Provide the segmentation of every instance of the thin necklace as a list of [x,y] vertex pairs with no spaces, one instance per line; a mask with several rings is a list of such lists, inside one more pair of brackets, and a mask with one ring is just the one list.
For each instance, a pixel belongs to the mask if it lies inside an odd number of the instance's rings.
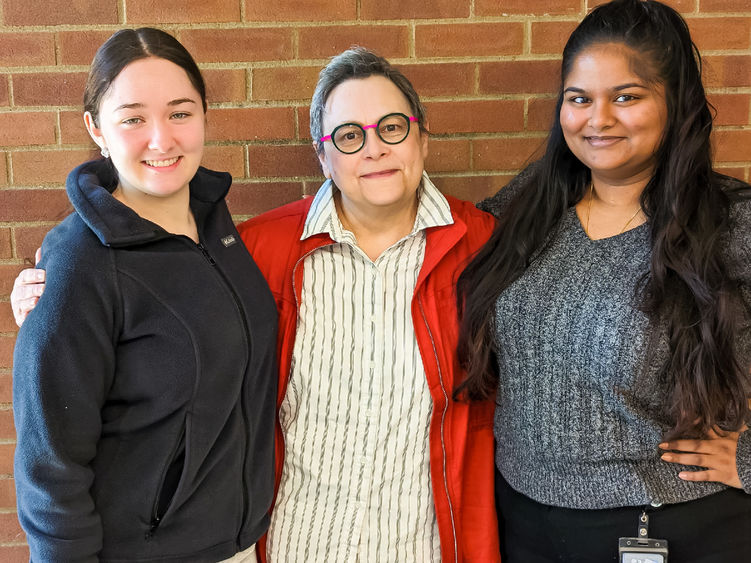
[[[590,197],[588,203],[586,220],[584,230],[588,238],[591,238],[589,234],[589,222],[591,211],[591,207],[592,201],[594,197],[594,189],[593,182],[591,182],[590,187]],[[626,223],[623,227],[618,234],[622,234],[632,222],[639,214],[642,210],[640,206],[634,214]]]

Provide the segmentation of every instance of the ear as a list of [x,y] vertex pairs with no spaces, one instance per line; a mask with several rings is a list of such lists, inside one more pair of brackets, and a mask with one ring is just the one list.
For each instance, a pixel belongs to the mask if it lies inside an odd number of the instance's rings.
[[[421,151],[423,159],[427,158],[429,152],[428,147],[429,133],[422,131],[420,131],[420,137]],[[426,126],[427,129],[427,123]]]
[[95,124],[94,119],[91,113],[87,111],[85,112],[83,117],[86,128],[93,141],[101,148],[106,148],[106,143],[104,138],[99,127]]
[[312,144],[318,158],[324,175],[327,179],[331,179],[331,171],[327,159],[324,147],[314,140]]

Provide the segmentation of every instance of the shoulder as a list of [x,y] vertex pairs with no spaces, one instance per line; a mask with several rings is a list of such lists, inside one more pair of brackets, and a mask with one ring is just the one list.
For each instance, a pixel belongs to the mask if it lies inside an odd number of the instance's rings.
[[468,230],[479,230],[490,234],[495,226],[495,220],[494,216],[480,209],[470,202],[458,199],[452,196],[444,195],[449,204],[452,214],[456,218],[461,219],[467,226]]
[[730,203],[729,210],[729,216],[728,231],[725,236],[725,253],[728,261],[729,273],[732,278],[742,280],[743,285],[751,285],[751,186],[737,179],[722,175],[716,173],[714,180],[728,197]]
[[494,195],[476,204],[478,208],[491,214],[498,218],[505,211],[516,197],[536,180],[540,167],[540,160],[530,164],[518,174],[505,186]]
[[309,197],[290,203],[247,220],[238,225],[238,229],[243,237],[257,234],[265,230],[270,229],[274,231],[284,231],[299,224],[302,227],[313,200],[313,198]]

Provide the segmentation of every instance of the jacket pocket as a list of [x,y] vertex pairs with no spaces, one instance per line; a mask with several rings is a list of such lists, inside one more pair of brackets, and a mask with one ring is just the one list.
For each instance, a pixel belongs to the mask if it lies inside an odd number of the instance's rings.
[[185,464],[185,426],[183,425],[182,431],[175,447],[163,472],[161,480],[153,501],[151,519],[149,531],[147,534],[147,540],[153,535],[161,524],[163,519],[170,507],[173,500],[182,476]]

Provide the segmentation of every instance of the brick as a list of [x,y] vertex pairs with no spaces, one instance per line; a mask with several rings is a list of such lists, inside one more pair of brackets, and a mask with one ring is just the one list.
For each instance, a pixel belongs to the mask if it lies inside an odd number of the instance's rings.
[[692,38],[702,53],[708,50],[748,49],[751,44],[751,18],[740,18],[724,17],[722,18],[687,18]]
[[98,150],[88,133],[84,124],[82,111],[60,111],[59,117],[60,125],[60,136],[62,144],[88,144],[94,150]]
[[0,66],[9,67],[20,66],[55,65],[55,48],[54,35],[50,33],[32,32],[24,33],[0,33]]
[[549,54],[560,55],[571,33],[578,26],[578,21],[555,21],[539,22],[533,21],[531,24],[531,52],[537,54]]
[[12,153],[13,173],[14,184],[22,186],[57,185],[64,185],[69,172],[78,165],[97,156],[98,152],[94,150],[77,150],[29,151],[18,151]]
[[30,267],[36,263],[34,259],[36,250],[41,247],[42,242],[46,234],[52,227],[52,225],[44,225],[40,226],[19,226],[14,228],[16,247],[16,257],[24,260],[24,264]]
[[313,94],[320,70],[319,66],[313,67],[291,67],[261,68],[253,70],[252,93],[252,100],[302,100],[309,101]]
[[7,157],[7,153],[3,152],[0,152],[0,187],[4,187],[8,185]]
[[331,57],[355,45],[363,45],[387,58],[402,58],[409,55],[409,31],[406,25],[357,25],[355,26],[331,26],[303,28],[298,29],[298,48],[299,58],[304,59]]
[[747,125],[750,123],[751,95],[747,94],[709,94],[708,98],[710,102],[715,108],[717,112],[714,121],[714,125]]
[[83,95],[87,73],[41,73],[19,74],[13,75],[14,102],[18,106],[83,106]]
[[0,106],[10,106],[10,98],[8,81],[8,77],[5,75],[0,75]]
[[560,61],[506,61],[486,63],[479,63],[479,87],[480,93],[548,93],[556,92],[559,86],[560,78]]
[[94,24],[118,24],[118,0],[76,0],[72,3],[68,0],[2,0],[2,11],[5,25],[33,26],[69,24],[77,25]]
[[320,166],[314,150],[310,144],[303,145],[276,145],[248,146],[248,156],[250,172],[250,177],[280,177],[313,176],[321,174]]
[[549,0],[475,0],[475,16],[500,16],[511,14],[551,15],[572,14],[584,15],[580,12],[582,3],[578,0],[556,0],[554,3]]
[[11,232],[10,228],[0,228],[0,259],[8,259],[12,258]]
[[[4,403],[8,403],[12,402],[12,376],[10,370],[5,373],[0,373],[0,402]],[[2,308],[10,309],[9,304]],[[14,330],[18,328],[14,325]]]
[[524,37],[524,25],[521,21],[512,23],[479,23],[459,24],[455,23],[443,24],[417,25],[415,29],[415,52],[418,57],[461,56],[484,56],[518,54],[522,53]]
[[291,139],[294,134],[294,113],[292,108],[240,108],[236,109],[212,109],[207,115],[208,124],[207,131],[207,139],[223,141],[286,139]]
[[714,160],[718,162],[747,162],[751,154],[751,130],[721,130],[713,132],[713,136]]
[[245,174],[245,165],[244,148],[240,146],[205,146],[202,165],[210,169],[229,172],[234,178],[243,177]]
[[288,29],[275,29],[271,28],[259,29],[198,29],[184,30],[180,32],[179,38],[197,62],[241,62],[271,60],[284,60],[292,58],[293,54],[292,37],[292,31]]
[[300,21],[305,22],[343,20],[354,20],[357,16],[357,10],[356,3],[351,0],[308,0],[304,2],[297,0],[276,0],[276,2],[269,2],[265,0],[245,0],[245,21]]
[[298,138],[303,140],[311,141],[310,132],[310,109],[308,105],[303,107],[296,107],[295,109],[297,126]]
[[749,180],[746,168],[738,167],[729,167],[719,166],[714,169],[719,172],[726,175],[731,176],[746,182]]
[[701,0],[701,10],[703,13],[714,12],[749,12],[749,7],[748,0]]
[[[15,542],[23,542],[25,539],[25,535],[19,524],[15,513],[2,513],[0,516],[0,542],[6,543]],[[3,558],[2,561],[10,561]]]
[[751,86],[751,56],[744,55],[716,56],[703,57],[704,65],[704,83],[706,88],[725,87],[746,87]]
[[76,31],[59,32],[57,35],[57,41],[60,60],[60,64],[65,65],[89,65],[92,61],[97,50],[113,33],[112,31],[82,30]]
[[523,137],[519,138],[479,139],[472,140],[473,148],[473,170],[514,170],[523,168],[526,163],[534,160],[539,157],[544,149],[545,137]]
[[0,191],[0,221],[59,221],[72,211],[64,189],[6,189]]
[[438,188],[445,194],[451,195],[460,199],[473,202],[477,202],[482,200],[495,194],[513,178],[514,174],[501,174],[497,175],[465,176],[443,177],[435,177],[431,174],[431,179]]
[[303,190],[305,196],[314,196],[320,188],[326,179],[321,173],[318,178],[314,180],[310,180],[303,182],[304,187]]
[[[15,444],[11,443],[0,444],[0,474],[7,475],[13,475],[13,461],[15,450]],[[1,557],[0,560],[5,561]]]
[[0,479],[0,509],[16,509],[16,500],[14,480],[12,479]]
[[237,182],[233,187],[227,199],[230,210],[234,215],[254,216],[298,199],[302,196],[302,182]]
[[55,143],[55,114],[51,112],[14,112],[10,113],[0,113],[0,146],[29,145],[39,145]]
[[361,0],[361,9],[360,18],[367,20],[412,19],[457,18],[465,18],[470,16],[470,0],[412,0],[408,2],[401,0]]
[[462,133],[522,131],[524,126],[523,119],[523,100],[489,100],[483,101],[449,102],[436,102],[427,104],[429,119],[429,127],[432,134]]
[[475,81],[475,65],[471,63],[433,63],[423,64],[398,65],[398,67],[408,78],[421,98],[433,96],[446,96],[465,95],[474,93]]
[[[5,368],[12,368],[13,351],[15,343],[15,335],[11,336],[0,336],[0,369]],[[12,287],[12,280],[16,277],[18,268],[15,268],[15,271],[10,279],[10,283],[9,287],[3,287],[9,284],[6,279],[0,279],[0,283],[1,291],[6,294],[10,294]],[[7,438],[14,437],[14,434],[6,435],[5,421],[3,421],[4,411],[0,413],[0,438]],[[5,277],[4,271],[6,267],[0,267],[0,276]],[[12,429],[12,415],[10,428]]]
[[247,100],[247,88],[246,71],[241,69],[206,69],[201,71],[206,85],[207,93],[207,100],[209,103],[230,102],[241,102]]
[[[23,269],[23,265],[0,265],[0,296],[9,296],[12,290],[13,283],[19,271]],[[9,366],[0,364],[0,368],[9,367]]]
[[[24,545],[9,545],[7,546],[0,546],[0,561],[3,561],[7,563],[27,563],[30,559],[28,546]],[[24,541],[22,537],[20,541]]]
[[157,2],[150,0],[127,0],[127,17],[128,23],[150,24],[179,23],[207,23],[240,21],[240,3],[236,0],[161,0]]
[[431,174],[435,172],[450,172],[465,171],[470,169],[471,159],[470,142],[466,139],[451,140],[451,139],[442,140],[436,139],[431,139],[429,143],[429,153],[425,163],[425,167]]
[[549,131],[554,118],[556,103],[556,98],[530,98],[528,102],[527,121],[526,131]]
[[[6,332],[14,332],[18,330],[12,313],[11,306],[9,301],[0,302],[0,333]],[[4,472],[0,469],[0,474]],[[0,379],[2,379],[1,374]]]
[[[695,11],[696,7],[696,0],[660,0],[665,4],[673,8],[677,11],[684,13]],[[589,10],[599,5],[607,3],[610,0],[589,0],[588,4]],[[704,4],[704,0],[702,0],[702,11]]]

